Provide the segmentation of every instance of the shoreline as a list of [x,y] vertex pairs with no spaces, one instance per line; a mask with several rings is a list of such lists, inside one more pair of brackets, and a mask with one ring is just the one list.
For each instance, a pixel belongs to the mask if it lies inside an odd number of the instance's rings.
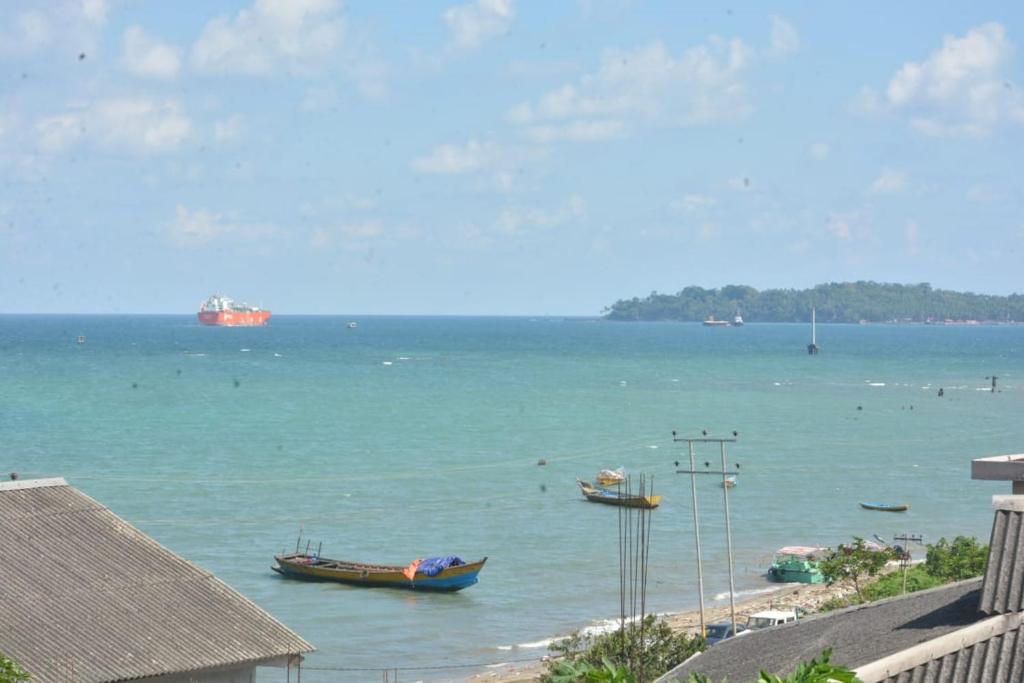
[[[845,582],[833,584],[781,584],[778,589],[737,601],[735,605],[737,623],[744,623],[749,614],[770,609],[799,607],[810,613],[817,612],[822,604],[834,598],[844,597],[853,593],[853,588]],[[463,683],[477,683],[484,681],[495,683],[533,683],[546,671],[547,654],[529,662],[513,662],[459,679]],[[663,616],[674,631],[695,634],[699,631],[700,616],[699,609],[670,613]],[[705,623],[730,621],[730,606],[716,603],[715,607],[705,608]]]

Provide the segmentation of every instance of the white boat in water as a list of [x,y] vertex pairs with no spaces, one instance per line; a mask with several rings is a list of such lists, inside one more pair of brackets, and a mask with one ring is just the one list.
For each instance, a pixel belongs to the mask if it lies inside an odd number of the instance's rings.
[[703,326],[710,327],[728,327],[732,324],[726,320],[718,320],[713,317],[715,316],[708,316],[710,317],[702,322]]
[[733,321],[732,326],[739,327],[744,325],[744,321],[739,313],[737,313]]

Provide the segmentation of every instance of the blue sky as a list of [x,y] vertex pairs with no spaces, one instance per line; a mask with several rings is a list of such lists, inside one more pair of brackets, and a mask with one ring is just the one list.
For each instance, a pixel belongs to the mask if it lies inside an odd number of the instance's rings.
[[0,183],[0,312],[190,313],[213,291],[265,306],[278,313],[487,314],[595,314],[617,299],[700,286],[805,287],[828,281],[870,279],[994,293],[1020,292],[1024,244],[1024,68],[1024,7],[1017,3],[737,3],[586,1],[557,3],[492,0],[400,3],[317,0],[257,0],[178,3],[105,0],[6,2],[0,8]]

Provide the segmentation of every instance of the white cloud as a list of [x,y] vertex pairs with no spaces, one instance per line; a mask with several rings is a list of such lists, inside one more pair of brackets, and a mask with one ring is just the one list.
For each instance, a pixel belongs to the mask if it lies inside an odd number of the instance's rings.
[[967,191],[966,196],[967,200],[973,203],[990,203],[999,201],[1004,199],[1004,194],[992,186],[985,184],[977,184],[971,186]]
[[452,45],[461,48],[476,48],[488,40],[507,32],[515,17],[514,0],[476,0],[468,4],[449,7],[443,14],[443,18],[450,31]]
[[19,3],[35,8],[18,13],[7,21],[11,27],[0,26],[0,54],[27,54],[60,44],[71,56],[83,53],[90,57],[95,51],[110,8],[108,0],[51,0],[47,2]]
[[414,159],[411,163],[413,169],[422,173],[445,174],[458,174],[479,170],[490,164],[496,158],[497,149],[493,142],[479,142],[471,140],[462,146],[447,144],[437,146],[430,155]]
[[161,102],[147,99],[122,98],[102,101],[87,109],[43,118],[35,124],[40,146],[46,152],[57,153],[77,143],[89,143],[102,147],[125,148],[138,152],[166,152],[175,150],[192,132],[192,124],[179,102],[171,100]]
[[520,103],[508,112],[507,118],[511,123],[532,127],[526,129],[527,134],[540,139],[598,140],[621,136],[626,130],[625,117],[632,117],[655,125],[692,126],[742,119],[752,111],[742,79],[750,64],[753,51],[737,38],[729,41],[713,37],[707,43],[690,48],[675,56],[659,41],[631,50],[615,48],[606,50],[597,71],[547,93],[534,103]]
[[509,208],[502,211],[495,222],[495,227],[498,232],[508,235],[517,235],[539,229],[546,229],[584,218],[588,212],[585,200],[578,195],[572,195],[560,206],[552,210],[545,210],[529,208]]
[[199,247],[226,236],[239,237],[256,242],[262,238],[273,237],[280,232],[275,226],[264,224],[246,224],[217,213],[202,209],[192,211],[178,203],[175,218],[168,226],[168,233],[173,244],[180,247]]
[[225,119],[215,122],[214,127],[214,138],[219,142],[226,142],[238,139],[245,132],[245,122],[243,117],[239,115],[233,115]]
[[708,208],[716,205],[717,201],[714,197],[697,194],[686,194],[682,199],[671,204],[671,208],[679,210],[690,211],[690,212]]
[[91,22],[98,25],[102,25],[106,23],[107,17],[110,7],[108,0],[81,0],[81,6],[83,15]]
[[852,231],[850,221],[847,216],[839,215],[834,216],[829,216],[826,223],[826,230],[838,239],[845,241],[849,241],[852,237]]
[[139,76],[172,79],[178,76],[181,64],[180,49],[161,42],[147,35],[140,26],[132,26],[125,31],[123,41],[123,51],[122,62],[127,70]]
[[824,143],[819,142],[811,145],[808,151],[811,157],[819,160],[823,160],[829,156],[830,152],[830,146]]
[[563,140],[588,142],[612,139],[624,137],[627,130],[625,125],[622,121],[612,120],[577,120],[561,125],[542,125],[526,127],[525,132],[528,137],[536,142],[545,143]]
[[73,144],[79,139],[84,132],[83,118],[77,114],[63,114],[46,117],[38,121],[35,126],[40,148],[46,152],[59,152]]
[[873,108],[909,114],[911,127],[922,134],[949,137],[979,137],[989,134],[1001,121],[1024,123],[1024,98],[1009,80],[1008,71],[1014,48],[1000,23],[991,22],[970,29],[963,37],[945,36],[941,47],[923,61],[906,63],[893,75],[883,95],[865,88],[859,97],[861,110]]
[[192,47],[191,58],[197,69],[206,72],[263,76],[272,74],[281,68],[303,71],[315,68],[338,47],[345,26],[339,14],[340,5],[337,0],[256,0],[251,8],[243,9],[232,19],[225,16],[217,17],[206,24],[199,39]]
[[868,189],[868,194],[895,194],[907,190],[909,177],[905,171],[885,168]]
[[772,16],[772,21],[769,53],[775,56],[784,56],[798,51],[800,47],[800,41],[799,36],[795,28],[789,23],[777,16]]
[[179,204],[176,208],[176,217],[170,226],[170,231],[173,241],[180,246],[197,246],[207,243],[217,237],[230,231],[230,227],[221,222],[221,217],[206,210],[189,211],[185,206]]

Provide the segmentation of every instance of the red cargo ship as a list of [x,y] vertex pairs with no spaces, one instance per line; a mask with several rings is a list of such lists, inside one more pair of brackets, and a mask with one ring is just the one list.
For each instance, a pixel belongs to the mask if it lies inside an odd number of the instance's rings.
[[250,306],[243,303],[236,303],[232,299],[219,295],[213,295],[202,304],[197,314],[199,322],[204,325],[221,326],[265,326],[272,313],[258,307]]

